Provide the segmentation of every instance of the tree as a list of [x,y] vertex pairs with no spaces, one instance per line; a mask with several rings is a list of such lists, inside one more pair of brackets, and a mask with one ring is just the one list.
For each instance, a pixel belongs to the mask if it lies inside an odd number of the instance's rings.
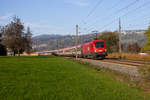
[[31,53],[32,45],[32,34],[30,28],[31,27],[27,27],[27,29],[24,40],[25,46],[25,50],[29,55]]
[[4,38],[2,42],[6,47],[6,48],[11,49],[12,53],[13,51],[14,57],[17,52],[20,56],[20,50],[25,47],[22,46],[24,46],[23,43],[24,32],[22,31],[24,31],[24,27],[19,18],[15,16],[14,18],[13,16],[13,21],[11,21],[11,23],[5,26],[2,31],[3,31],[4,35]]
[[29,27],[27,27],[27,30],[25,34],[24,30],[24,26],[20,19],[18,17],[14,16],[13,19],[13,21],[12,21],[8,24],[2,28],[0,26],[0,33],[3,33],[3,36],[2,43],[7,49],[8,50],[14,53],[13,54],[15,57],[16,52],[19,55],[25,51],[28,53],[30,53],[32,48],[32,35]]
[[147,36],[147,40],[145,44],[142,49],[142,51],[145,51],[143,52],[150,50],[150,27],[149,25],[147,32],[146,30],[144,34]]
[[118,33],[116,32],[104,32],[102,33],[100,34],[102,35],[99,35],[98,39],[103,40],[105,41],[107,48],[108,53],[117,52],[118,51],[117,47],[118,49],[118,44],[119,40]]
[[139,45],[137,44],[139,43],[135,43],[128,45],[128,52],[135,53],[141,52],[140,51],[141,49]]

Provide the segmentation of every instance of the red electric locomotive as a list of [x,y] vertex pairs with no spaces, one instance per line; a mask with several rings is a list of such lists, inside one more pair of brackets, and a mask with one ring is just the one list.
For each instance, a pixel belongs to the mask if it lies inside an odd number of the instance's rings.
[[96,40],[89,42],[82,45],[81,48],[81,56],[85,58],[90,58],[97,59],[101,58],[99,59],[104,59],[107,55],[107,51],[105,42],[103,41],[105,40]]

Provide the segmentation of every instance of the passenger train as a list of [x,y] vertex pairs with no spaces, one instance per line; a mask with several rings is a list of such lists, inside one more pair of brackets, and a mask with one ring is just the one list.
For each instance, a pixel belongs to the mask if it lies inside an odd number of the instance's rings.
[[75,46],[70,47],[57,50],[54,50],[53,53],[54,54],[61,56],[66,56],[75,57],[76,55],[76,48],[77,50],[77,56],[80,57],[86,58],[99,59],[103,59],[107,56],[107,52],[106,43],[105,44],[104,40],[96,40],[86,43]]

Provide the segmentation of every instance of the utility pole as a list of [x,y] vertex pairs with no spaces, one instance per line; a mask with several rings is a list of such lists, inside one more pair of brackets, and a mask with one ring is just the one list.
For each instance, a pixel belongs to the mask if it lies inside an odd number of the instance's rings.
[[119,59],[122,59],[122,55],[121,44],[121,22],[119,17]]
[[96,34],[96,36],[95,40],[98,40],[98,33],[94,33]]
[[75,41],[76,49],[76,60],[78,57],[77,50],[78,38],[78,25],[76,25],[76,43]]

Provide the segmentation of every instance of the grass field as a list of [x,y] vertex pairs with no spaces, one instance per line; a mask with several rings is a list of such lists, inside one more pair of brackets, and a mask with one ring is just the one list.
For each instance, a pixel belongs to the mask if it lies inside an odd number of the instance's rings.
[[102,72],[99,72],[92,68],[87,65],[80,64],[74,61],[67,59],[56,57],[46,57],[42,56],[44,57],[0,57],[0,100],[150,100],[150,98],[144,94],[141,90],[134,87],[129,86],[124,83],[114,80],[111,75],[106,74]]

